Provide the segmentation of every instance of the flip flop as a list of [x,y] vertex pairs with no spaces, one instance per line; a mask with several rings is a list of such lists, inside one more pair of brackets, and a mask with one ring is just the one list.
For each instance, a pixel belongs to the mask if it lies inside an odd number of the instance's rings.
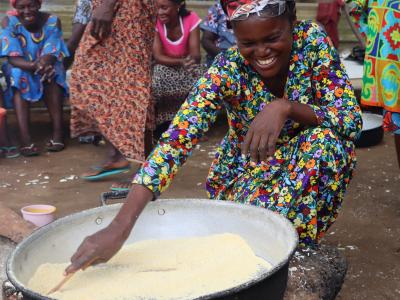
[[46,149],[51,152],[57,152],[61,151],[65,148],[65,144],[61,142],[54,142],[53,140],[49,140],[49,141],[46,145]]
[[102,167],[95,167],[91,169],[93,169],[99,172],[98,173],[93,175],[85,176],[81,176],[82,179],[90,181],[93,181],[106,177],[122,173],[127,172],[130,170],[130,166],[125,167],[110,169],[105,169]]
[[33,143],[29,146],[23,147],[20,148],[20,152],[23,156],[28,157],[35,156],[39,155],[39,152],[37,147]]
[[132,186],[132,181],[126,180],[127,181],[117,182],[116,183],[116,184],[127,185],[130,187],[115,187],[111,186],[110,189],[112,191],[130,191],[130,190]]
[[18,147],[12,146],[8,146],[10,147],[5,146],[4,147],[0,147],[0,150],[3,150],[5,157],[6,158],[10,159],[12,158],[16,158],[20,156],[20,154],[17,148]]

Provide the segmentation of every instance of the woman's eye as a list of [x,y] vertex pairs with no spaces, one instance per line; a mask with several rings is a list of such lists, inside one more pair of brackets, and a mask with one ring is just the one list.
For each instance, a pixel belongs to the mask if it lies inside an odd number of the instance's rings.
[[280,34],[279,36],[275,36],[269,37],[266,39],[266,42],[275,42],[279,40],[280,38]]

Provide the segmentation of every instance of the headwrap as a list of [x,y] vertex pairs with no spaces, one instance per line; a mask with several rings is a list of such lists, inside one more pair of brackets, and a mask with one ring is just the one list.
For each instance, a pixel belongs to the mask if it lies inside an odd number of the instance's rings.
[[[293,1],[295,0],[220,0],[224,11],[228,17],[229,21],[238,20],[242,20],[247,18],[251,14],[257,13],[259,16],[268,17],[272,17],[281,15],[285,10],[286,6],[286,2]],[[264,9],[268,6],[270,9],[266,10]]]
[[[7,11],[7,15],[14,16],[18,16],[18,12],[14,9],[15,10],[11,10]],[[15,8],[16,2],[18,0],[9,0],[10,5],[14,8]],[[40,3],[41,4],[42,4],[42,0],[34,0],[32,1],[36,1]]]

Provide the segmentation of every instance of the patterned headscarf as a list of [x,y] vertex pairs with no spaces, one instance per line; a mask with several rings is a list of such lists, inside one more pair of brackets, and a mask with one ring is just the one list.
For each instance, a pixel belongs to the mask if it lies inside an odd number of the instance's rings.
[[[18,16],[18,12],[14,9],[14,10],[11,10],[7,11],[7,14],[11,16]],[[10,5],[14,8],[15,8],[15,7],[17,0],[9,0]],[[42,0],[33,0],[39,2],[41,4],[42,4]]]
[[295,0],[220,0],[225,13],[230,21],[234,20],[238,20],[247,18],[251,14],[256,13],[260,15],[261,10],[262,12],[267,5],[275,8],[268,13],[263,15],[272,17],[277,16],[281,14],[285,11],[286,2]]

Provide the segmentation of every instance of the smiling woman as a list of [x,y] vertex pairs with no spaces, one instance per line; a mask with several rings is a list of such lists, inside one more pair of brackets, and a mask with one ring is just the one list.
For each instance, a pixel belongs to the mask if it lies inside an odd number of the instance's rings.
[[62,125],[62,99],[68,92],[65,70],[62,64],[63,59],[69,55],[63,40],[60,21],[56,16],[40,11],[42,0],[11,0],[10,3],[14,10],[8,12],[7,16],[3,18],[2,25],[3,29],[0,34],[2,47],[0,53],[0,57],[6,57],[7,61],[3,67],[7,83],[7,89],[5,93],[5,101],[7,106],[14,106],[21,135],[21,153],[26,156],[39,155],[38,149],[32,141],[29,132],[29,103],[44,100],[48,108],[53,124],[53,134],[46,147],[48,151],[60,151],[64,149]]
[[223,0],[222,4],[238,40],[238,48],[232,48],[219,55],[204,76],[199,80],[178,112],[169,128],[162,136],[157,146],[137,173],[126,203],[108,227],[86,239],[72,259],[72,264],[66,272],[73,272],[95,257],[101,262],[110,259],[118,250],[128,235],[146,203],[156,197],[168,187],[179,168],[186,160],[201,137],[216,119],[219,110],[223,107],[227,110],[229,129],[216,154],[205,185],[210,198],[245,203],[276,211],[290,220],[299,233],[300,243],[314,247],[336,219],[355,165],[354,141],[362,128],[361,115],[350,82],[336,51],[323,29],[316,24],[308,21],[297,21],[294,14],[294,2],[282,0]]

